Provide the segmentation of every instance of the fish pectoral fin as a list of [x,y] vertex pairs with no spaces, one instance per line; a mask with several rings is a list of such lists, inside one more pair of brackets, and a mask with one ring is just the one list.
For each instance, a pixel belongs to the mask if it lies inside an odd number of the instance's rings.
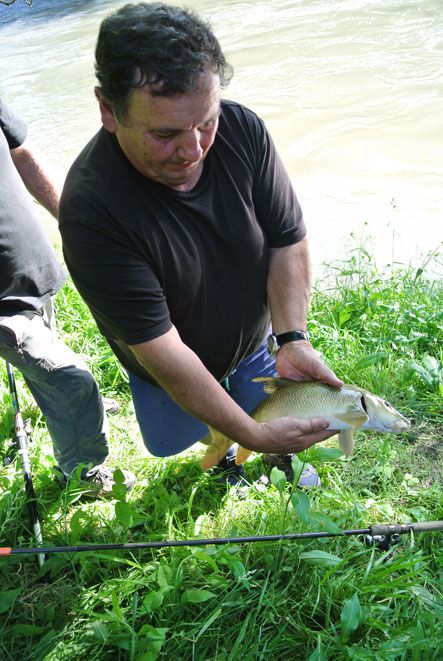
[[228,437],[214,429],[210,428],[210,432],[211,442],[200,463],[201,468],[204,470],[211,468],[217,464],[226,454],[233,443]]
[[354,429],[361,427],[364,423],[368,421],[368,416],[360,412],[361,411],[355,412],[351,410],[341,414],[334,414],[334,418],[349,425]]
[[252,452],[252,451],[245,448],[239,445],[237,451],[235,462],[236,465],[240,465],[249,457]]
[[253,382],[263,382],[263,390],[268,394],[272,394],[280,388],[294,383],[294,381],[288,379],[273,377],[257,377],[252,379]]
[[339,445],[340,449],[344,452],[346,458],[351,455],[354,448],[353,434],[353,430],[342,430],[339,434]]

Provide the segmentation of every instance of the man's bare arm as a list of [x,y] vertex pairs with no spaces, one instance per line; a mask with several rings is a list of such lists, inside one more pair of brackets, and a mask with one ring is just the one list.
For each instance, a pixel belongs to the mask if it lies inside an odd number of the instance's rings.
[[11,150],[11,157],[18,172],[30,194],[56,218],[58,218],[58,211],[60,194],[57,186],[51,179],[35,155],[27,140],[20,146]]
[[[306,330],[308,308],[310,289],[310,274],[309,255],[307,239],[305,237],[301,242],[285,247],[271,250],[268,272],[267,291],[271,314],[273,330],[277,334],[295,330]],[[343,384],[336,376],[322,361],[309,342],[301,340],[284,344],[277,353],[276,360],[277,370],[280,376],[297,380],[320,380],[338,388]]]
[[278,453],[297,452],[331,436],[331,432],[324,431],[328,425],[328,420],[301,420],[294,418],[280,418],[264,423],[257,423],[237,405],[205,367],[193,351],[182,342],[176,329],[172,328],[169,332],[153,340],[130,347],[139,361],[156,380],[163,389],[184,409],[242,446],[255,451]]

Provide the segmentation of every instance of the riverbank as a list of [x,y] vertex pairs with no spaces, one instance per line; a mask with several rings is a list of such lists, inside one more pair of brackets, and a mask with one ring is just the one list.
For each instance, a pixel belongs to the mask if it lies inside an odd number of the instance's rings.
[[[362,538],[337,538],[312,541],[169,549],[151,551],[68,554],[52,556],[39,572],[35,556],[0,558],[1,659],[44,661],[91,659],[231,659],[298,658],[318,661],[326,659],[438,659],[443,643],[440,571],[443,560],[442,532],[404,536],[402,544],[385,551],[366,547]],[[90,499],[76,480],[63,492],[53,482],[51,444],[43,422],[19,375],[17,379],[22,409],[32,420],[35,441],[30,451],[45,545],[57,545],[224,536],[263,535],[315,530],[358,529],[376,523],[443,519],[442,405],[443,399],[442,311],[443,291],[440,283],[426,281],[420,271],[380,273],[364,251],[335,267],[335,286],[314,292],[310,325],[314,343],[341,378],[381,394],[414,422],[410,432],[397,436],[357,431],[355,452],[350,459],[328,457],[325,463],[311,450],[303,457],[316,465],[324,486],[304,493],[273,476],[274,485],[266,486],[258,479],[266,469],[257,455],[245,467],[252,486],[247,493],[225,489],[197,467],[202,450],[197,447],[183,455],[159,460],[141,452],[139,436],[125,377],[98,332],[84,305],[69,282],[57,298],[59,326],[70,344],[87,358],[105,394],[117,397],[123,407],[111,420],[111,465],[133,469],[139,480],[129,497],[117,490],[109,500]],[[31,544],[22,475],[14,466],[0,468],[0,545],[25,546]],[[0,389],[0,447],[3,452],[12,424],[3,365]]]

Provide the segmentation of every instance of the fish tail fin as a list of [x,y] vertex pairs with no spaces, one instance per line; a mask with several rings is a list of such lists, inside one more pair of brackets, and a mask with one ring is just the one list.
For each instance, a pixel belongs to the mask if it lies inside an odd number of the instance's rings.
[[210,436],[211,442],[200,463],[201,468],[204,470],[211,468],[217,464],[226,454],[233,443],[228,437],[214,429],[210,428]]
[[249,457],[252,452],[252,451],[242,447],[243,446],[238,446],[235,462],[236,465],[240,465]]

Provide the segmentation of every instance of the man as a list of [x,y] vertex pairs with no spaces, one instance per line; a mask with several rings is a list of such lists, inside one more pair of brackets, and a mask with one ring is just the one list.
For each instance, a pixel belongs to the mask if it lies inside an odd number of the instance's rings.
[[[233,74],[210,28],[192,13],[171,5],[143,3],[125,6],[102,22],[96,49],[96,71],[100,86],[96,88],[103,127],[81,153],[68,174],[61,202],[60,225],[66,262],[74,280],[108,342],[128,372],[137,416],[146,447],[157,457],[179,453],[208,434],[207,424],[246,448],[279,456],[299,451],[332,435],[325,431],[328,421],[280,418],[259,425],[248,414],[266,394],[251,378],[275,374],[301,380],[319,379],[338,387],[342,383],[321,361],[307,339],[306,318],[309,293],[308,251],[302,214],[290,182],[262,121],[248,109],[219,97]],[[265,347],[271,321],[280,347],[274,357]]]
[[[83,477],[108,492],[112,488],[113,470],[102,465],[108,453],[108,427],[102,399],[96,382],[83,360],[58,339],[55,330],[51,298],[62,286],[66,278],[65,272],[57,261],[36,215],[33,202],[26,189],[57,219],[59,196],[54,185],[36,159],[26,139],[27,127],[0,99],[0,357],[19,369],[44,416],[53,442],[54,454],[58,464],[56,471],[57,478],[63,482],[82,464]],[[133,475],[126,473],[125,478],[128,487],[134,482]]]

